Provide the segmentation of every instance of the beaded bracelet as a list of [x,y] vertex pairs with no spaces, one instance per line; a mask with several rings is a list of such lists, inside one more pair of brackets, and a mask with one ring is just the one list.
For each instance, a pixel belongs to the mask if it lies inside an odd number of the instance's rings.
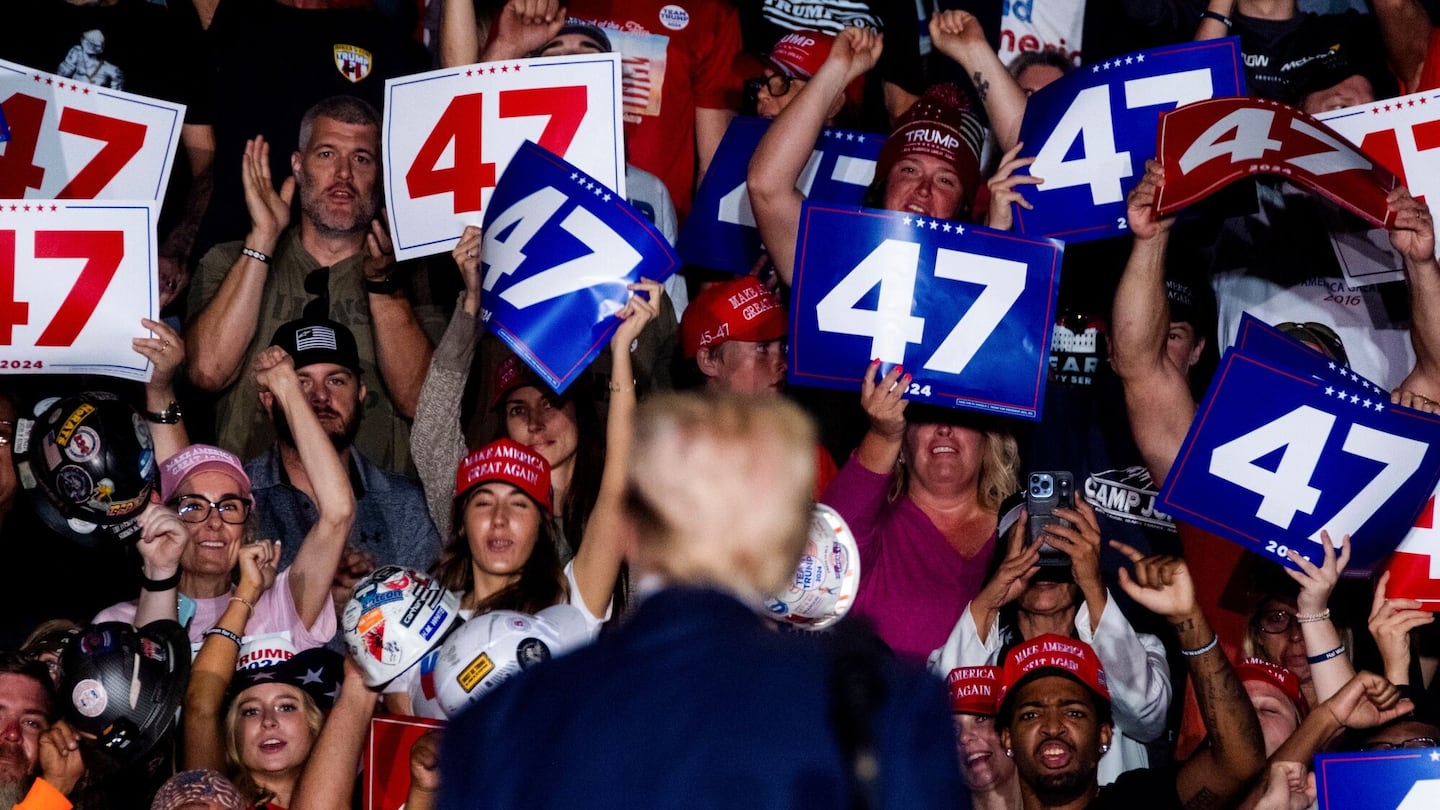
[[238,601],[245,605],[251,611],[252,615],[255,609],[255,604],[249,600],[236,595],[230,597],[230,601]]
[[1218,632],[1210,642],[1200,648],[1192,649],[1181,649],[1180,652],[1184,655],[1190,657],[1198,656],[1208,652],[1213,649],[1218,645]]
[[1327,621],[1331,618],[1331,610],[1327,608],[1320,613],[1312,615],[1306,615],[1296,614],[1294,617],[1296,622],[1303,624]]
[[214,627],[205,632],[204,636],[217,635],[224,637],[234,642],[238,648],[243,646],[241,636],[227,629],[219,627]]
[[244,255],[264,264],[269,265],[272,261],[272,257],[260,251],[247,247],[242,247],[241,252]]
[[1322,663],[1344,654],[1347,648],[1342,644],[1327,652],[1308,657],[1307,662],[1312,665]]

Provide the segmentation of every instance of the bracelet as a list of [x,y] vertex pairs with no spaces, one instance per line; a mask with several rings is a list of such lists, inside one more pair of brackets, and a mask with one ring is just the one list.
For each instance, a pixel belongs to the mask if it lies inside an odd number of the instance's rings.
[[241,251],[242,255],[249,257],[267,265],[271,264],[272,257],[252,248],[246,247],[242,247]]
[[1223,24],[1229,30],[1232,26],[1232,20],[1226,16],[1211,10],[1207,9],[1201,12],[1201,19],[1213,19]]
[[398,274],[393,273],[381,279],[364,279],[363,286],[368,294],[383,295],[392,295],[402,289],[402,284]]
[[177,401],[172,400],[163,411],[158,412],[148,411],[142,411],[142,414],[147,421],[157,424],[178,424],[183,417],[183,413]]
[[253,613],[255,609],[255,604],[251,601],[237,595],[235,595],[229,598],[231,602],[238,601],[244,605]]
[[1200,648],[1192,649],[1186,649],[1182,648],[1179,652],[1188,657],[1193,657],[1205,654],[1215,648],[1218,644],[1218,633],[1216,633],[1210,642]]
[[151,592],[161,592],[170,590],[176,588],[180,581],[181,576],[178,569],[172,576],[158,580],[147,578],[142,572],[141,581],[141,586],[143,590]]
[[205,636],[218,635],[226,638],[234,642],[238,648],[243,646],[241,636],[227,629],[223,628],[217,626],[208,630],[204,634]]
[[1330,620],[1331,616],[1331,612],[1328,608],[1317,614],[1311,615],[1306,615],[1296,614],[1294,618],[1296,622],[1302,624],[1326,621]]
[[631,384],[629,386],[625,386],[611,379],[608,384],[609,391],[618,393],[619,392],[623,392],[634,391],[636,387],[636,380],[632,378]]
[[1347,648],[1342,644],[1327,652],[1308,657],[1307,662],[1312,665],[1322,663],[1344,654]]

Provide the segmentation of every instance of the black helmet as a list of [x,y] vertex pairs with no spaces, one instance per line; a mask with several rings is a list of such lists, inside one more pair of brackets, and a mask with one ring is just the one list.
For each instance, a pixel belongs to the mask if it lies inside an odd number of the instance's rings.
[[176,722],[187,687],[191,661],[191,646],[185,628],[171,620],[158,620],[138,630],[126,622],[107,622],[87,625],[69,642],[61,656],[60,701],[65,719],[78,731],[94,735],[96,740],[83,742],[88,764],[108,773],[141,761]]
[[55,531],[86,540],[101,525],[113,537],[138,539],[135,519],[148,503],[154,486],[155,457],[149,425],[129,406],[108,392],[89,392],[43,402],[36,406],[34,419],[17,419],[15,445],[17,472],[23,487],[30,492],[37,514]]

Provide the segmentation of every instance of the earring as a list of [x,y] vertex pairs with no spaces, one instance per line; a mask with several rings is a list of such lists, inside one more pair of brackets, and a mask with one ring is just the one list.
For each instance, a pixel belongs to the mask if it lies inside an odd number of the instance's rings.
[[1110,746],[1107,744],[1102,744],[1101,749],[1102,755],[1109,752]]
[[1013,753],[1012,749],[1008,748],[1005,751],[1007,758],[1013,758]]

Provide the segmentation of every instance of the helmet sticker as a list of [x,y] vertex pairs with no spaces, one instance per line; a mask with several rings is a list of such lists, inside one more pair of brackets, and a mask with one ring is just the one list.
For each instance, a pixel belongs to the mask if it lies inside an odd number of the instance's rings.
[[79,467],[68,465],[61,468],[56,475],[56,485],[61,496],[70,502],[77,504],[84,503],[90,499],[94,487],[94,483],[88,473]]
[[88,426],[81,426],[74,433],[64,449],[65,456],[74,462],[81,463],[91,460],[100,452],[100,437],[94,429]]
[[482,653],[475,658],[457,675],[456,681],[467,693],[471,691],[489,674],[494,670],[494,665],[487,653]]
[[84,679],[77,683],[73,689],[71,697],[73,705],[81,715],[90,718],[95,718],[104,713],[108,704],[108,695],[104,687],[98,680],[90,679]]
[[444,623],[448,615],[448,611],[442,607],[438,607],[423,627],[420,632],[421,637],[427,641],[434,637],[437,631]]
[[518,644],[516,654],[518,662],[522,670],[543,662],[549,660],[551,656],[550,651],[544,642],[537,638],[527,637]]

